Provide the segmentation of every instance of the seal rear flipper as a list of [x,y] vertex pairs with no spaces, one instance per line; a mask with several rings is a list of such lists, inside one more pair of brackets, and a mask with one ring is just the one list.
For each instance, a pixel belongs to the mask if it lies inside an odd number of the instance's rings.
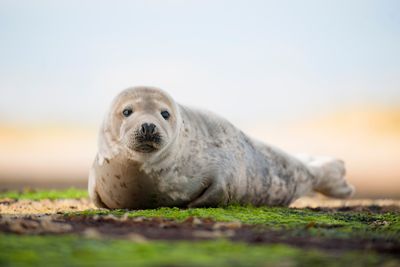
[[350,197],[354,194],[355,190],[354,186],[348,183],[345,178],[345,169],[344,162],[338,159],[327,157],[316,157],[307,163],[307,164],[314,176],[315,177],[314,190],[328,196],[338,198],[346,198]]

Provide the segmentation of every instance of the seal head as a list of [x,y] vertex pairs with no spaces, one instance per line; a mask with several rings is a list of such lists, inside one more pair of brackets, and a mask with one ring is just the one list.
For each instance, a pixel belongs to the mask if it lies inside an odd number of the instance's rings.
[[100,160],[113,158],[118,153],[123,153],[133,160],[142,162],[151,157],[162,152],[170,144],[175,140],[179,131],[181,119],[175,103],[171,97],[165,92],[159,89],[150,87],[133,87],[125,90],[115,97],[103,123],[99,140],[99,155]]

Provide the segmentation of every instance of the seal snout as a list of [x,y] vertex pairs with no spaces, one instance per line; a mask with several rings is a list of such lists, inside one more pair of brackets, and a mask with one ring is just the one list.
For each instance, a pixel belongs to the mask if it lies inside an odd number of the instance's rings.
[[152,123],[143,123],[138,131],[137,135],[136,136],[137,139],[140,143],[149,142],[159,143],[161,141],[161,137],[156,125]]
[[162,139],[162,137],[159,131],[157,126],[153,123],[142,123],[135,132],[134,143],[133,149],[138,152],[147,153],[153,152],[157,150],[161,147]]
[[152,123],[148,124],[150,123],[143,123],[140,130],[141,134],[145,135],[147,135],[145,136],[154,134],[156,127],[156,125]]

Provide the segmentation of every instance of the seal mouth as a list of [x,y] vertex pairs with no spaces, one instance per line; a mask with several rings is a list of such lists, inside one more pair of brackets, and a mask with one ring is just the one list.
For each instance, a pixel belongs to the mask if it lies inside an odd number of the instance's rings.
[[152,143],[139,143],[141,144],[137,144],[133,149],[134,150],[137,152],[146,153],[151,153],[158,150],[158,147],[156,146]]
[[161,146],[162,142],[162,138],[160,134],[158,133],[154,133],[156,134],[137,134],[135,137],[134,142],[132,148],[134,151],[144,153],[149,153],[157,151]]

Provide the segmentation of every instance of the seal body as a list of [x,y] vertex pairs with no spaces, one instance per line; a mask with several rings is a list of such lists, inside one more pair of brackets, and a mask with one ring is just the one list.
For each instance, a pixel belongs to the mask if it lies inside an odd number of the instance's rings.
[[[274,147],[251,138],[226,120],[209,112],[197,110],[175,103],[171,97],[159,89],[146,87],[128,88],[117,96],[105,118],[99,134],[99,150],[89,175],[89,196],[98,207],[140,209],[166,206],[187,207],[212,207],[233,204],[272,205],[287,205],[296,199],[312,191],[317,191],[332,197],[349,197],[355,189],[344,180],[345,169],[342,161],[327,157],[292,156]],[[142,140],[152,138],[143,127],[151,124],[161,132],[154,133],[159,135],[160,145],[149,151],[142,149],[154,146],[147,141],[145,147]],[[129,123],[121,115],[121,109],[128,105],[139,110],[133,111]],[[168,119],[162,119],[158,114],[165,115],[166,109],[170,112]],[[145,133],[146,138],[138,138],[138,132]],[[140,132],[137,125],[142,125]]]

